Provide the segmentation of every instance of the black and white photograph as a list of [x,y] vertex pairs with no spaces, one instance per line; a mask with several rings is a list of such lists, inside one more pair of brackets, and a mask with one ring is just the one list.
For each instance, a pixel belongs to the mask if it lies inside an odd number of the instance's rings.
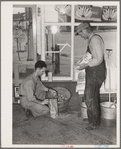
[[120,1],[6,1],[2,1],[1,4],[1,147],[20,148],[93,148],[116,148],[120,147]]

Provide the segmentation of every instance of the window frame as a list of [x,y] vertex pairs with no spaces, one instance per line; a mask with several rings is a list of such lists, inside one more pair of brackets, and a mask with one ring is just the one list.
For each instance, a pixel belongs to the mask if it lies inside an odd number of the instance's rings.
[[[71,22],[66,23],[66,22],[61,23],[51,22],[53,23],[48,22],[50,23],[45,22],[44,18],[45,16],[44,10],[44,6],[41,7],[42,13],[42,48],[41,55],[41,59],[45,61],[45,49],[44,51],[45,47],[45,26],[52,25],[56,25],[67,26],[71,26],[71,34],[72,32],[71,37],[71,67],[70,74],[72,74],[68,77],[53,76],[53,80],[57,81],[60,80],[69,80],[69,81],[73,80],[73,67],[74,59],[73,55],[74,51],[73,52],[74,46],[74,37],[73,39],[74,35],[74,16],[73,17],[72,15],[74,15],[74,9],[74,5],[70,5],[72,6],[71,9],[71,14],[72,18],[71,16]],[[44,74],[42,77],[42,80],[48,80],[48,76],[47,78]]]
[[[45,18],[44,10],[44,6],[46,5],[42,5],[41,7],[42,17],[41,15],[42,19],[42,46],[41,55],[41,59],[45,61],[45,49],[44,51],[45,47],[45,26],[50,25],[56,25],[67,26],[71,26],[71,68],[70,72],[71,70],[70,74],[72,74],[68,77],[53,76],[53,81],[60,81],[58,80],[63,81],[61,80],[65,81],[63,80],[70,81],[75,81],[74,78],[74,27],[79,25],[81,21],[79,22],[75,22],[74,11],[76,3],[74,4],[71,3],[71,22],[62,22],[64,23],[60,22],[62,23],[55,22],[49,23],[51,22],[45,22],[44,16]],[[112,22],[114,23],[110,22],[90,22],[90,25],[93,26],[117,26],[117,22]],[[42,80],[48,80],[48,76],[47,78],[44,74],[42,77]]]

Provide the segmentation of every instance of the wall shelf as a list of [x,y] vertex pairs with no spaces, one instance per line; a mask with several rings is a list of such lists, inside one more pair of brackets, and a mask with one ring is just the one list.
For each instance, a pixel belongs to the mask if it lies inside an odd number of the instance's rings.
[[[117,26],[117,22],[88,22],[93,26]],[[53,22],[55,23],[51,22],[53,23],[47,22],[49,23],[45,23],[45,26],[57,25],[66,26],[71,26],[72,24],[76,26],[77,26],[82,22],[75,23],[70,23],[72,22],[68,23],[65,22],[63,23]]]

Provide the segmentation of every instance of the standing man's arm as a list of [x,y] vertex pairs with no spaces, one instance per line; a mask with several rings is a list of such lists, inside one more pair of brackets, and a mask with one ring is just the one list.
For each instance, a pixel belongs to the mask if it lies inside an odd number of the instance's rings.
[[103,62],[103,57],[104,53],[103,48],[104,47],[102,39],[99,38],[101,37],[93,37],[90,42],[89,47],[93,58],[92,59],[88,64],[90,67],[99,66],[97,65],[101,64],[102,60]]

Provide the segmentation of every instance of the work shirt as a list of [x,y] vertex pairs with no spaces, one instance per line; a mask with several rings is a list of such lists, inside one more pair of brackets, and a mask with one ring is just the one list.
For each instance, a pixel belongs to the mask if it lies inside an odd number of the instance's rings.
[[39,82],[41,86],[41,90],[43,90],[43,92],[46,88],[44,85],[36,75],[35,77],[35,73],[30,74],[27,78],[24,79],[20,86],[19,90],[19,94],[26,97],[27,100],[36,102],[37,98],[35,94],[37,82]]
[[89,38],[88,45],[93,58],[88,64],[90,67],[97,66],[103,61],[104,53],[104,44],[103,39],[99,36],[92,33]]
[[[98,43],[98,46],[94,45],[94,43],[92,42],[94,46],[94,48],[92,49],[90,49],[90,43],[93,38],[98,39],[97,41],[99,41],[99,37],[101,42],[101,37],[99,35],[95,34],[92,36],[91,36],[89,44],[87,48],[87,53],[88,51],[91,55],[92,53],[93,60],[88,63],[88,67],[85,68],[86,76],[86,83],[88,79],[89,80],[93,80],[91,81],[98,80],[98,84],[99,83],[105,80],[106,74],[106,69],[104,57],[104,52],[101,50],[103,50],[102,48],[104,47],[100,46],[100,48]],[[99,50],[98,48],[99,46]]]
[[[20,96],[21,94],[20,98],[20,102],[23,108],[28,109],[30,109],[34,117],[39,116],[47,114],[49,112],[51,117],[55,119],[58,115],[58,108],[57,99],[45,99],[47,87],[45,86],[35,74],[36,73],[32,73],[32,74],[28,76],[28,77],[24,79],[20,86],[19,91]],[[46,104],[49,106],[48,108],[46,105]]]

